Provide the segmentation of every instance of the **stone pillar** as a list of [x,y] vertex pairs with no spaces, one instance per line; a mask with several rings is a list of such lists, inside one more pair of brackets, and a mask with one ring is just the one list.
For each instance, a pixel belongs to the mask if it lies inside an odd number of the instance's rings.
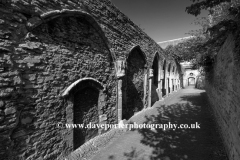
[[171,87],[172,86],[171,92],[172,91],[173,93],[175,88],[174,84],[175,86],[174,80],[175,80],[173,76],[172,83]]
[[147,92],[147,81],[148,83],[147,78],[147,74],[145,74],[144,81],[144,93],[143,102],[144,108],[147,108],[146,102]]
[[148,107],[151,107],[151,99],[152,85],[153,71],[153,69],[149,69],[149,87],[148,100]]
[[180,79],[178,79],[178,90],[181,88],[180,83]]
[[162,74],[164,74],[162,69],[159,73],[159,75],[158,88],[156,89],[157,95],[158,93],[159,100],[162,100],[162,98],[163,92],[162,94],[163,90],[162,86],[164,75]]
[[176,78],[174,78],[174,91],[178,90],[175,88],[177,88],[176,85],[177,85]]
[[118,82],[117,85],[118,83],[117,90],[117,110],[118,120],[118,124],[122,119],[122,84],[123,78],[125,75],[125,71],[126,65],[125,60],[118,60],[115,62],[115,66],[116,74]]
[[158,95],[159,100],[162,100],[162,87],[159,86],[162,86],[162,81],[161,79],[158,83],[160,84],[158,86],[160,87],[156,89],[156,91]]
[[176,78],[175,80],[175,91],[179,90],[178,89],[178,82]]
[[181,81],[182,80],[178,79],[178,89],[181,89]]
[[176,80],[176,88],[178,91],[179,87],[179,82],[177,78]]
[[165,83],[165,87],[164,85],[165,89],[165,93],[166,97],[168,96],[168,92],[169,78],[168,73],[166,71]]
[[170,74],[169,75],[168,82],[169,80],[168,87],[168,94],[171,94],[172,85],[171,87],[172,83],[172,80]]

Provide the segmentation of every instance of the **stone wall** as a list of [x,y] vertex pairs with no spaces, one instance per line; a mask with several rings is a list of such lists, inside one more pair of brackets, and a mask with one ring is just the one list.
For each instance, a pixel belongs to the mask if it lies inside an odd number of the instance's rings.
[[213,71],[207,74],[208,79],[206,82],[206,88],[208,96],[213,108],[219,127],[221,130],[222,136],[224,140],[227,152],[230,160],[238,160],[240,156],[240,82],[240,74],[239,51],[236,51],[235,45],[240,41],[235,41],[237,36],[229,35],[227,39],[219,52],[216,57],[214,65]]
[[[125,95],[138,101],[133,106],[133,112],[141,110],[143,106],[136,108],[136,104],[142,103],[139,99],[145,95],[144,102],[150,88],[144,78],[148,74],[147,69],[152,68],[153,57],[157,54],[159,55],[159,68],[163,63],[164,59],[169,64],[176,65],[172,58],[166,57],[162,49],[136,25],[116,8],[107,0],[88,0],[84,1],[72,0],[60,0],[56,1],[40,0],[1,0],[0,5],[0,126],[0,157],[4,159],[31,160],[48,160],[59,159],[67,155],[84,142],[102,132],[89,130],[80,131],[58,127],[57,123],[86,123],[90,122],[103,123],[117,123],[120,100],[117,93],[118,80],[116,74],[115,61],[119,59],[128,60],[130,56],[141,58],[141,62],[134,64],[130,60],[128,65],[133,67],[127,69],[126,77],[128,84],[133,83],[134,95]],[[82,134],[84,138],[76,136],[76,133]],[[133,50],[138,47],[138,54]],[[176,72],[173,78],[178,79]],[[158,86],[162,86],[160,78]],[[73,142],[79,139],[79,143]],[[128,98],[126,103],[131,102]],[[164,88],[168,86],[164,83]],[[93,136],[89,136],[90,131]]]

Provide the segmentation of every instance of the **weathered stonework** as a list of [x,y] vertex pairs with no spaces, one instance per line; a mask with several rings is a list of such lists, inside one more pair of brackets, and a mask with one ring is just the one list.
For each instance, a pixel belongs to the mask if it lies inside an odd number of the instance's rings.
[[239,69],[240,71],[239,60],[239,52],[235,52],[235,43],[239,43],[234,40],[236,36],[229,35],[227,39],[217,55],[215,61],[213,71],[208,74],[207,76],[212,78],[206,81],[206,89],[211,103],[213,107],[217,121],[221,130],[222,136],[224,140],[227,152],[230,160],[238,160],[240,156],[240,106],[239,108],[240,100],[240,74]]
[[[0,2],[0,134],[1,138],[0,157],[4,159],[15,160],[47,160],[60,159],[66,156],[83,143],[103,132],[102,130],[87,130],[67,129],[57,124],[88,123],[118,123],[119,119],[118,109],[122,106],[118,101],[119,96],[118,91],[118,78],[114,63],[119,59],[125,59],[127,66],[125,70],[125,75],[122,79],[122,95],[123,105],[122,111],[124,115],[129,108],[131,113],[125,117],[129,118],[134,112],[141,110],[147,103],[149,91],[147,70],[151,68],[155,53],[159,53],[159,62],[165,61],[171,63],[175,63],[171,57],[167,57],[161,48],[136,25],[124,15],[107,0],[88,0],[84,1],[68,0],[51,1],[41,0],[9,0]],[[164,90],[165,85],[159,90]],[[84,136],[76,136],[80,133]]]

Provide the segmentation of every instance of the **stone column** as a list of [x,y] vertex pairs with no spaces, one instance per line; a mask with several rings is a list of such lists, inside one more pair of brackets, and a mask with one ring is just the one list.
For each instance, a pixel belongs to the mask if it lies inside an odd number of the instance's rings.
[[115,67],[117,79],[118,80],[117,93],[117,110],[118,120],[118,124],[122,119],[122,84],[123,78],[125,75],[125,71],[126,65],[125,60],[117,60],[115,63]]
[[179,81],[177,77],[177,90],[179,90]]
[[179,85],[178,87],[179,83],[178,79],[176,79],[176,90],[180,89],[179,88]]
[[145,74],[144,81],[144,93],[143,102],[144,108],[147,108],[146,102],[147,88],[147,74]]
[[175,88],[177,88],[176,85],[177,85],[175,77],[174,78],[174,91],[178,90]]
[[162,86],[164,75],[162,74],[164,74],[162,69],[159,73],[159,75],[158,88],[156,90],[158,94],[159,100],[162,100],[162,98],[163,92],[162,94],[163,90]]
[[[162,74],[163,73],[161,77],[162,87],[161,85],[162,92],[162,96],[165,95],[166,97],[166,83],[167,83],[166,79],[165,75],[166,77],[164,70],[162,70]],[[163,84],[164,82],[164,86]]]
[[177,85],[178,85],[177,79],[173,79],[175,80],[175,91],[179,90],[178,89]]
[[153,71],[153,69],[149,69],[149,87],[148,100],[148,107],[151,107],[151,99],[152,85]]
[[168,96],[171,92],[171,77],[169,72],[168,74],[168,86],[167,88],[168,92]]
[[165,90],[166,98],[168,96],[169,92],[168,93],[169,81],[169,75],[166,71],[165,84],[164,88],[165,86]]
[[168,85],[169,88],[168,89],[170,95],[172,92],[172,77],[170,71],[169,73],[169,87]]
[[181,82],[179,78],[178,80],[178,89],[182,88],[181,87]]
[[173,76],[172,83],[173,81],[172,88],[173,93],[175,90],[175,78]]

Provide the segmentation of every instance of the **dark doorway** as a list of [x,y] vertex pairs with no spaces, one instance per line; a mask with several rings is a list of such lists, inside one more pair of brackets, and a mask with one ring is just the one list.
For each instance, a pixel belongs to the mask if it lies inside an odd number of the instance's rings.
[[159,96],[157,92],[159,80],[159,57],[158,53],[156,53],[154,59],[152,66],[153,72],[153,78],[151,93],[151,106],[157,101],[159,100]]
[[172,91],[176,90],[175,89],[175,84],[174,86],[175,79],[172,79]]
[[[97,124],[99,123],[98,108],[98,103],[99,91],[96,89],[92,87],[87,87],[78,91],[74,96],[74,124],[84,124],[85,126],[91,122],[92,123]],[[80,146],[90,139],[98,135],[98,129],[74,128],[74,149],[78,148]]]
[[127,71],[126,82],[128,83],[124,83],[124,87],[126,87],[126,97],[127,105],[123,105],[123,119],[129,119],[135,112],[140,111],[143,107],[144,87],[144,80],[145,66],[146,62],[143,54],[140,49],[136,48],[131,51],[127,60]]
[[171,93],[171,88],[170,84],[171,80],[170,78],[171,68],[171,63],[169,63],[168,68],[168,78],[169,76],[168,80],[168,84],[167,82],[168,86],[167,85],[168,89],[167,87],[168,90],[168,93]]
[[154,75],[153,79],[153,83],[157,88],[158,86],[158,78],[159,74],[158,76],[159,69],[158,60],[158,55],[156,54],[154,59],[152,67],[153,71],[153,75]]
[[163,67],[162,66],[163,70],[162,74],[163,73],[162,87],[162,95],[165,96],[166,94],[166,60],[164,60]]

